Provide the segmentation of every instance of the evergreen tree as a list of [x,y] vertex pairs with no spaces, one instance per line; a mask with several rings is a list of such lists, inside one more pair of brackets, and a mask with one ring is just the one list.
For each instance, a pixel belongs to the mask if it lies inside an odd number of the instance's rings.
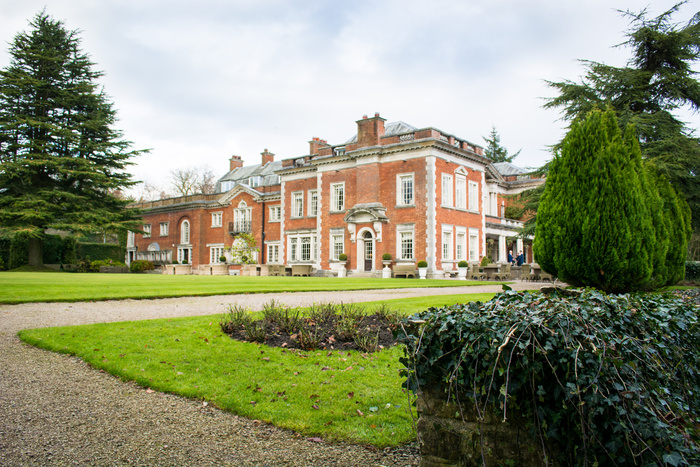
[[511,155],[508,154],[508,150],[500,144],[500,137],[494,125],[489,137],[483,137],[487,144],[484,150],[484,155],[494,163],[505,162],[511,162],[520,154],[520,150]]
[[124,171],[132,157],[142,152],[129,150],[131,143],[122,139],[122,134],[111,127],[116,121],[116,111],[96,82],[103,74],[93,70],[93,63],[81,50],[77,32],[67,30],[62,23],[41,12],[30,22],[31,30],[17,34],[10,47],[11,61],[9,66],[0,72],[0,228],[13,232],[24,232],[30,236],[29,264],[41,264],[41,245],[45,229],[52,228],[71,231],[76,233],[109,232],[139,228],[138,212],[126,209],[127,201],[119,199],[112,194],[133,184],[129,174]]
[[575,122],[563,141],[559,153],[551,163],[546,187],[541,199],[534,245],[535,256],[544,270],[575,286],[592,286],[608,292],[626,292],[645,287],[652,276],[653,251],[656,239],[651,215],[647,201],[650,193],[641,163],[641,152],[631,127],[623,136],[613,111],[592,111],[586,119]]
[[564,119],[572,121],[584,116],[593,109],[611,107],[615,112],[622,129],[633,123],[640,144],[643,158],[653,162],[657,170],[664,174],[688,203],[692,211],[694,230],[700,230],[700,180],[697,176],[700,171],[700,140],[672,113],[682,107],[700,111],[700,85],[691,66],[700,59],[700,13],[696,14],[687,24],[680,26],[671,22],[672,15],[686,2],[682,2],[655,18],[648,20],[646,10],[639,13],[624,12],[632,24],[624,44],[631,48],[633,55],[626,67],[615,67],[592,61],[583,61],[587,69],[586,75],[580,83],[569,81],[547,83],[560,93],[546,104],[544,108],[562,108]]

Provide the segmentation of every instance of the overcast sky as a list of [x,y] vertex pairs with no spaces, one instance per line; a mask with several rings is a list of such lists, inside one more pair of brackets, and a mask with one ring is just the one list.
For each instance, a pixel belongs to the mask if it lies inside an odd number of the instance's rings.
[[[151,148],[151,152],[136,159],[131,171],[136,179],[166,186],[169,169],[205,165],[222,175],[228,170],[228,160],[232,154],[241,155],[247,164],[260,164],[260,153],[266,148],[282,159],[308,154],[308,141],[315,136],[340,145],[354,135],[358,118],[378,112],[389,122],[400,120],[417,127],[434,127],[482,146],[494,125],[501,136],[501,142],[510,152],[523,151],[514,163],[526,167],[539,166],[551,157],[546,147],[561,140],[564,125],[557,110],[542,110],[543,98],[555,95],[544,81],[576,80],[585,72],[578,59],[588,59],[622,67],[630,57],[629,49],[612,47],[622,42],[629,23],[616,9],[638,11],[648,6],[652,18],[674,5],[677,0],[543,0],[380,0],[167,0],[0,0],[0,68],[9,65],[8,45],[18,32],[29,30],[28,21],[45,7],[48,14],[64,22],[68,29],[81,31],[82,48],[106,75],[100,80],[119,113],[118,127],[137,149]],[[674,18],[686,22],[698,9],[698,2],[689,2]],[[691,127],[700,129],[700,116],[685,114]]]

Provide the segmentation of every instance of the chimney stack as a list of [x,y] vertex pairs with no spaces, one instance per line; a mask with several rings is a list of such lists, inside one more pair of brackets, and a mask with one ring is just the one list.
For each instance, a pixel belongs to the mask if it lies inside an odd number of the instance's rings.
[[234,155],[230,158],[230,171],[232,171],[236,169],[237,168],[243,167],[243,162],[240,156]]
[[384,123],[386,119],[381,118],[379,113],[375,113],[374,117],[369,118],[364,114],[362,119],[357,121],[358,128],[357,147],[359,148],[380,145],[380,138],[384,135],[385,131]]
[[310,147],[309,154],[313,156],[314,155],[318,155],[319,153],[319,149],[329,146],[326,140],[323,140],[317,137],[313,137],[311,141],[309,141]]
[[266,165],[269,162],[273,162],[274,160],[274,154],[268,151],[268,149],[263,149],[265,150],[261,153],[262,157],[262,166]]

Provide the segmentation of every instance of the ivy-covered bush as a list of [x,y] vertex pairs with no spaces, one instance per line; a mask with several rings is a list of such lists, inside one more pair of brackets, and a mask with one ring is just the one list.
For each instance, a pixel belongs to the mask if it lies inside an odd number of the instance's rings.
[[155,269],[154,263],[150,261],[144,260],[137,260],[130,263],[130,272],[135,273],[142,272]]
[[700,281],[700,262],[685,262],[685,280],[690,281]]
[[572,290],[544,295],[506,291],[487,303],[472,303],[437,309],[433,308],[404,320],[402,340],[406,345],[406,357],[402,359],[408,376],[406,384],[412,390],[431,385],[445,389],[446,399],[461,404],[470,404],[479,413],[491,412],[515,424],[520,419],[547,457],[562,465],[700,465],[700,330],[697,305],[669,295],[647,294],[609,295],[593,290]]

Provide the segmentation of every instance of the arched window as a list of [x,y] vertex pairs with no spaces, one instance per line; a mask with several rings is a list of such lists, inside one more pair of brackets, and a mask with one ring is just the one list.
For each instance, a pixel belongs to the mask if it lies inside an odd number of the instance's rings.
[[182,244],[189,244],[190,242],[190,224],[188,220],[184,220],[181,225],[181,229],[180,242]]

